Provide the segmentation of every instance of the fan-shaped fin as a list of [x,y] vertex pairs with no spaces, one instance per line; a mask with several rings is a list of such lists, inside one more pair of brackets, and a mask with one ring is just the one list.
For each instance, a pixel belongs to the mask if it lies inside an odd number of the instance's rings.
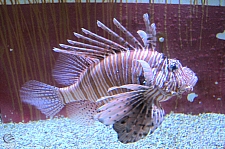
[[96,102],[92,102],[87,100],[79,100],[81,101],[76,101],[68,103],[66,106],[67,116],[75,122],[76,124],[83,125],[87,126],[93,124],[95,120],[94,121],[94,116],[97,112],[98,104],[97,106]]
[[160,126],[163,120],[164,113],[164,109],[149,106],[148,103],[145,102],[135,109],[132,110],[129,115],[126,116],[119,121],[115,123],[114,122],[113,129],[117,132],[118,136],[118,140],[123,143],[132,143],[144,138],[149,134],[152,134],[156,128],[157,129]]
[[25,83],[20,90],[20,97],[22,101],[29,104],[34,106],[47,116],[53,117],[55,115],[64,107],[63,98],[59,92],[59,88],[37,81],[33,80],[32,80]]
[[121,88],[132,89],[136,91],[132,91],[118,94],[111,96],[107,97],[104,99],[113,98],[111,101],[98,108],[98,112],[95,116],[95,119],[98,119],[102,123],[106,125],[113,125],[114,130],[118,133],[118,139],[123,143],[128,143],[135,142],[145,137],[149,132],[149,130],[151,134],[161,123],[163,119],[164,113],[158,101],[160,99],[164,97],[157,89],[157,88],[140,85],[134,84],[127,84],[129,85],[124,85],[120,87],[114,87],[109,90]]
[[67,54],[60,54],[57,60],[54,68],[52,72],[52,74],[56,81],[60,84],[67,86],[74,84],[79,78],[82,73],[92,64],[96,63],[96,62],[88,58],[83,58],[85,57],[75,55]]

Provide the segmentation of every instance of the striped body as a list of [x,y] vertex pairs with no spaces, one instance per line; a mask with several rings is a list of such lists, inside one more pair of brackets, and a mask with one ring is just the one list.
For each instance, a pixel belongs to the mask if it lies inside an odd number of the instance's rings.
[[[196,83],[193,72],[188,68],[184,67],[180,64],[178,60],[170,59],[165,58],[162,53],[149,49],[144,50],[140,49],[133,51],[122,51],[121,53],[115,54],[108,56],[98,63],[89,67],[83,74],[76,83],[70,86],[64,88],[60,88],[60,92],[63,98],[65,104],[79,100],[86,100],[95,101],[103,96],[107,96],[124,92],[124,90],[120,89],[115,90],[111,92],[108,92],[108,89],[114,86],[121,86],[127,84],[144,84],[143,80],[139,80],[143,75],[143,71],[141,65],[136,60],[143,60],[147,62],[152,69],[154,76],[152,84],[156,87],[161,89],[161,93],[170,97],[177,95],[181,95],[186,89],[189,86],[191,86]],[[172,63],[176,63],[177,67],[176,72],[168,70]],[[165,101],[170,98],[163,98],[158,101]],[[191,78],[195,82],[189,82]]]
[[60,88],[60,91],[64,99],[65,103],[72,102],[78,100],[86,100],[95,101],[101,97],[111,95],[117,93],[117,94],[123,92],[119,89],[113,92],[108,92],[108,88],[115,86],[119,86],[127,84],[144,84],[139,79],[142,75],[142,68],[136,60],[144,60],[148,62],[152,68],[158,68],[163,61],[164,61],[163,54],[147,49],[148,50],[125,51],[118,54],[114,54],[107,57],[101,61],[101,62],[89,67],[86,71],[75,84],[64,88]]

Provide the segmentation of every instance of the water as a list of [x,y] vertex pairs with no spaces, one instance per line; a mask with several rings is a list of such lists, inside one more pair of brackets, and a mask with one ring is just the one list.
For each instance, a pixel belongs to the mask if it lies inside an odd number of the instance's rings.
[[[223,148],[225,143],[224,128],[225,128],[224,113],[224,101],[225,96],[223,90],[225,86],[224,82],[225,66],[224,56],[225,52],[224,46],[225,14],[223,1],[211,1],[203,5],[194,1],[191,5],[188,0],[188,4],[138,3],[60,3],[50,4],[50,3],[19,5],[0,5],[0,17],[1,22],[0,31],[0,73],[1,77],[0,82],[0,104],[1,128],[0,143],[2,148],[97,148],[212,148]],[[115,18],[122,24],[137,38],[141,40],[135,32],[140,29],[145,30],[142,15],[147,12],[151,15],[151,21],[156,22],[157,32],[157,39],[161,39],[157,43],[157,51],[163,53],[170,58],[176,58],[180,60],[183,66],[187,66],[195,72],[198,78],[198,82],[191,93],[199,95],[191,101],[187,100],[188,94],[184,93],[181,99],[175,97],[161,104],[167,115],[161,126],[152,134],[141,140],[136,143],[126,145],[122,144],[118,141],[116,132],[110,127],[105,127],[103,124],[96,122],[91,126],[87,127],[74,124],[70,119],[65,118],[49,120],[34,107],[22,103],[19,94],[19,90],[24,83],[30,80],[37,80],[58,87],[64,87],[57,83],[52,76],[52,70],[58,57],[58,53],[52,51],[53,47],[59,47],[58,43],[67,43],[67,39],[76,40],[72,32],[81,33],[81,27],[104,36],[109,39],[113,38],[98,28],[95,20],[99,20],[106,25],[121,34],[113,24],[112,19]],[[66,109],[63,109],[57,116],[67,116]],[[171,111],[184,114],[169,114]],[[10,142],[4,141],[4,135]]]

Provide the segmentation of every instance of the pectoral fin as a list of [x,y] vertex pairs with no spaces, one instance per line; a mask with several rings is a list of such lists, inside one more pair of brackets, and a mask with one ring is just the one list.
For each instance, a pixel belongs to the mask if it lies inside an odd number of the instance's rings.
[[113,128],[118,134],[118,139],[123,143],[130,143],[135,142],[147,136],[149,132],[151,133],[161,124],[164,115],[164,111],[161,107],[157,100],[159,96],[163,98],[163,97],[157,88],[134,84],[130,84],[117,87],[113,87],[108,90],[111,90],[121,88],[131,89],[132,91],[118,94],[111,96],[104,97],[100,100],[101,102],[109,98],[114,98],[108,103],[107,103],[98,109],[98,113],[94,117],[100,121],[100,122],[106,125],[110,125],[113,124]]
[[158,107],[147,105],[150,103],[145,102],[136,108],[132,110],[129,115],[126,116],[119,121],[115,123],[114,122],[113,129],[117,132],[118,136],[118,140],[123,143],[130,143],[135,142],[146,137],[148,134],[152,134],[154,131],[154,130],[158,128],[162,122],[163,121],[164,111],[162,108],[156,108]]

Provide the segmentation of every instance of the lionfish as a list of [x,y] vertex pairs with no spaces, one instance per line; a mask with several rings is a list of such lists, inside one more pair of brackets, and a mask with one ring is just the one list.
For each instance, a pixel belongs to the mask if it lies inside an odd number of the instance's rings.
[[62,108],[66,106],[68,117],[82,124],[91,123],[96,120],[106,125],[113,125],[113,129],[117,132],[119,141],[126,144],[138,141],[154,131],[163,121],[164,111],[159,102],[170,100],[169,99],[174,96],[180,96],[185,92],[192,91],[198,79],[194,72],[190,68],[182,66],[179,60],[167,58],[164,54],[156,51],[156,27],[154,23],[150,23],[148,14],[144,14],[143,17],[145,23],[146,31],[140,30],[136,31],[142,40],[142,44],[123,26],[114,18],[113,22],[116,26],[126,37],[125,39],[99,21],[97,21],[97,25],[112,36],[116,40],[110,40],[103,37],[83,28],[82,30],[85,35],[74,33],[77,38],[87,42],[81,42],[69,40],[70,45],[60,44],[60,48],[54,48],[53,51],[61,53],[53,70],[53,76],[58,83],[67,86],[60,88],[42,83],[34,80],[29,81],[23,85],[20,91],[21,98],[23,102],[33,105],[43,113],[48,116],[53,116],[59,112]]

